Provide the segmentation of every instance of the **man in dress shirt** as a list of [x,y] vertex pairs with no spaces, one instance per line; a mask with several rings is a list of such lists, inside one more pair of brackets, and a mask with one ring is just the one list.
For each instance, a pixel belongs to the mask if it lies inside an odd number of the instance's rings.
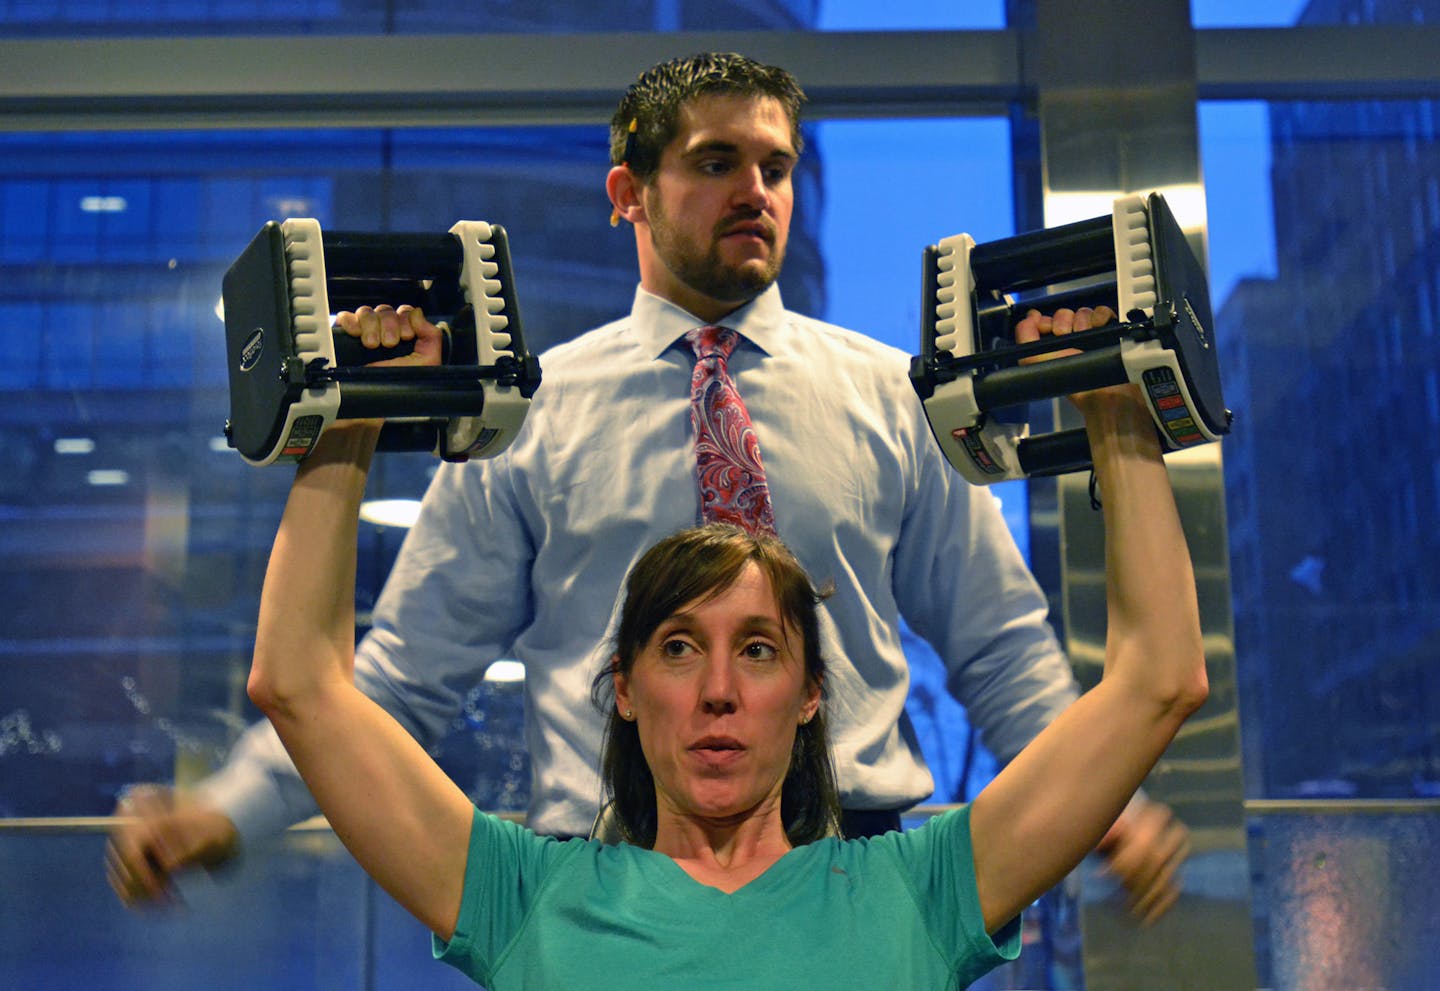
[[[612,164],[606,183],[616,222],[632,224],[641,278],[630,314],[554,348],[543,355],[544,382],[513,445],[493,460],[441,465],[373,613],[374,626],[357,650],[356,681],[427,745],[441,739],[486,667],[500,657],[523,661],[533,786],[528,824],[541,833],[585,835],[596,817],[602,716],[591,700],[591,682],[606,663],[623,578],[645,548],[699,518],[689,394],[694,355],[683,336],[698,326],[723,323],[741,336],[728,368],[755,427],[778,531],[812,576],[835,585],[822,610],[822,648],[830,666],[827,701],[847,832],[858,835],[898,827],[900,811],[931,795],[933,783],[904,713],[909,675],[899,633],[901,616],[944,660],[949,686],[995,756],[1007,761],[1077,695],[1070,669],[1045,619],[1046,603],[988,494],[974,490],[944,462],[907,377],[908,356],[867,336],[785,310],[775,281],[783,262],[793,206],[792,173],[801,154],[800,89],[788,72],[737,56],[707,54],[656,65],[630,87],[612,121]],[[316,810],[270,726],[259,723],[243,737],[225,765],[190,795],[147,788],[121,805],[135,820],[114,832],[108,852],[111,881],[126,903],[165,897],[175,870],[226,861]],[[1143,919],[1162,913],[1175,898],[1174,871],[1185,855],[1186,833],[1167,809],[1138,798],[1103,844]],[[419,312],[381,307],[342,316],[345,328],[374,346],[412,337]]]

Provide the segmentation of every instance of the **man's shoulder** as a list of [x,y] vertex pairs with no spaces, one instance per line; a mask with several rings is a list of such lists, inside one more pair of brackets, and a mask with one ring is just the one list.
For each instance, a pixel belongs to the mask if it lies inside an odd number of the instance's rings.
[[787,310],[785,314],[786,324],[785,342],[798,351],[814,351],[823,353],[828,365],[833,368],[835,363],[851,362],[858,368],[876,372],[907,373],[910,359],[909,353],[860,331]]
[[560,365],[586,361],[598,351],[614,349],[615,344],[628,336],[632,321],[630,317],[626,316],[580,333],[568,339],[553,345],[540,354],[540,360],[543,368],[550,364]]
[[627,375],[650,359],[634,331],[633,320],[625,317],[583,332],[548,348],[539,355],[543,383],[536,398],[547,394],[552,396],[562,387],[581,387],[621,375]]

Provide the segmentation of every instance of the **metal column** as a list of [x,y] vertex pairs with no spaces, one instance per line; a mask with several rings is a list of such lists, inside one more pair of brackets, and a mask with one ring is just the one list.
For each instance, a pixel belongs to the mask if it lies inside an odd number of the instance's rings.
[[[1115,989],[1254,989],[1256,981],[1243,798],[1223,482],[1218,445],[1170,458],[1171,475],[1196,567],[1212,698],[1185,728],[1145,786],[1150,796],[1171,806],[1192,832],[1194,848],[1184,876],[1185,897],[1155,928],[1142,930],[1131,920],[1113,882],[1088,868],[1082,872],[1081,921],[1086,987],[1091,991]],[[1122,194],[1162,189],[1198,253],[1204,260],[1205,218],[1196,121],[1195,36],[1185,0],[1034,0],[1035,23],[1025,50],[1026,73],[1037,94],[1045,226],[1106,214],[1109,201]],[[1100,677],[1105,633],[1103,542],[1099,516],[1091,507],[1085,474],[1059,479],[1056,504],[1061,613],[1068,651],[1083,686]],[[1080,422],[1069,403],[1058,403],[1055,414],[1066,427]]]

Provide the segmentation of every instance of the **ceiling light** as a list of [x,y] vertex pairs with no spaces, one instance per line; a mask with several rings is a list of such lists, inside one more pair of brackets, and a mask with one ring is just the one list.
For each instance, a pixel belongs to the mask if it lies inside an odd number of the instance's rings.
[[125,198],[121,196],[112,196],[90,195],[81,198],[80,203],[81,210],[88,213],[116,213],[123,212],[129,207]]
[[402,528],[409,528],[414,525],[420,510],[420,501],[413,499],[379,499],[362,502],[359,515],[361,520],[380,526]]
[[511,683],[525,680],[525,667],[521,662],[513,660],[499,660],[488,666],[483,677],[484,681],[495,683]]

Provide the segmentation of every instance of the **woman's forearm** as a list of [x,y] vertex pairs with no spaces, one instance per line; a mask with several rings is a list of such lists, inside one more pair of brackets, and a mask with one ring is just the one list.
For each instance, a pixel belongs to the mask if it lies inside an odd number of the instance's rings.
[[1148,411],[1134,390],[1109,390],[1085,399],[1086,424],[1105,518],[1107,600],[1107,643],[1104,675],[1183,718],[1203,701],[1208,691],[1193,569],[1160,444]]

